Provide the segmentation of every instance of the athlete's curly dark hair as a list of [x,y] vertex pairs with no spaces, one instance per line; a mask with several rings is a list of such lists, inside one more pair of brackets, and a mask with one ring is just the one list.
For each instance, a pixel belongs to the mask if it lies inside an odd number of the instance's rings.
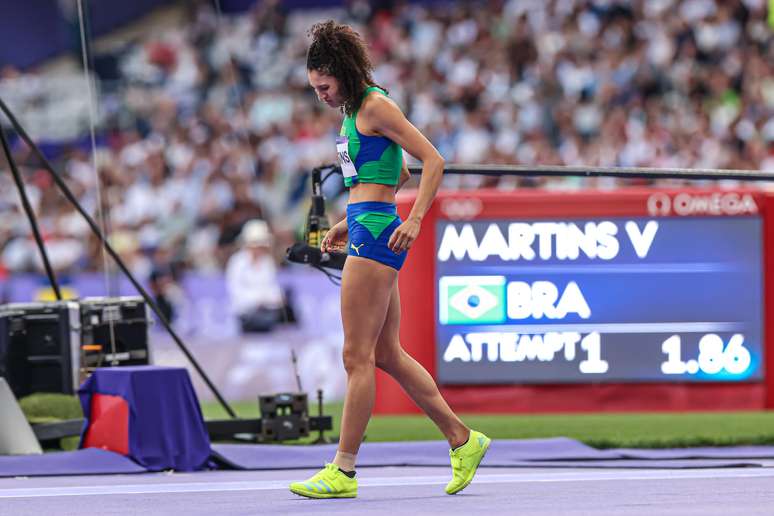
[[372,77],[373,65],[368,54],[367,45],[361,36],[349,26],[335,23],[333,19],[313,25],[308,34],[313,38],[307,54],[307,70],[313,70],[335,77],[339,84],[340,92],[344,99],[343,109],[345,114],[351,115],[359,109],[365,89],[370,86],[376,85]]

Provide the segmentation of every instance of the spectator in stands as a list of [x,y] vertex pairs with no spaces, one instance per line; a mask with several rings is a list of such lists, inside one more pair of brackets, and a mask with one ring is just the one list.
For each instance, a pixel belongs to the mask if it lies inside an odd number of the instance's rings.
[[233,309],[239,318],[243,332],[268,332],[285,319],[285,304],[283,292],[277,278],[277,271],[272,253],[273,237],[267,223],[260,219],[254,219],[245,223],[239,237],[240,249],[231,256],[226,267],[226,276],[227,286]]
[[174,278],[171,271],[168,267],[156,267],[150,273],[148,282],[150,294],[152,295],[155,302],[167,322],[173,322],[177,316],[176,305],[179,298],[179,288],[175,282]]

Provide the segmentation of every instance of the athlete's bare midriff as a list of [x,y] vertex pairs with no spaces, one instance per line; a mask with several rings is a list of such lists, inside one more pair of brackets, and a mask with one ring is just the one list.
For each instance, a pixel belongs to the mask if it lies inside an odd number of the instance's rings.
[[395,186],[373,183],[358,183],[350,188],[349,198],[348,203],[369,202],[382,202],[395,203]]

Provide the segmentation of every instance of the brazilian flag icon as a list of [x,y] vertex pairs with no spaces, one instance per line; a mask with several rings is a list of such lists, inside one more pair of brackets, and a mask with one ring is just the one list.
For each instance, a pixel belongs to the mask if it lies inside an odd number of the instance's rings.
[[505,276],[442,276],[439,281],[439,319],[441,324],[482,324],[503,323],[506,318],[506,280]]

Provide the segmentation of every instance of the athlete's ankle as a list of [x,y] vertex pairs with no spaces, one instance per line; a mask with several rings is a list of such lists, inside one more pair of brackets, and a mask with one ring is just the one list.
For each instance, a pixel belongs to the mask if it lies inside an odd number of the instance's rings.
[[355,472],[355,467],[357,454],[354,454],[345,452],[337,451],[333,462],[341,471],[346,472]]
[[450,438],[448,440],[451,449],[456,449],[462,446],[468,442],[470,435],[470,429],[465,428],[465,429],[460,431],[456,433]]
[[349,471],[345,470],[340,467],[339,466],[338,470],[349,478],[355,478],[356,474],[356,472],[355,470]]

